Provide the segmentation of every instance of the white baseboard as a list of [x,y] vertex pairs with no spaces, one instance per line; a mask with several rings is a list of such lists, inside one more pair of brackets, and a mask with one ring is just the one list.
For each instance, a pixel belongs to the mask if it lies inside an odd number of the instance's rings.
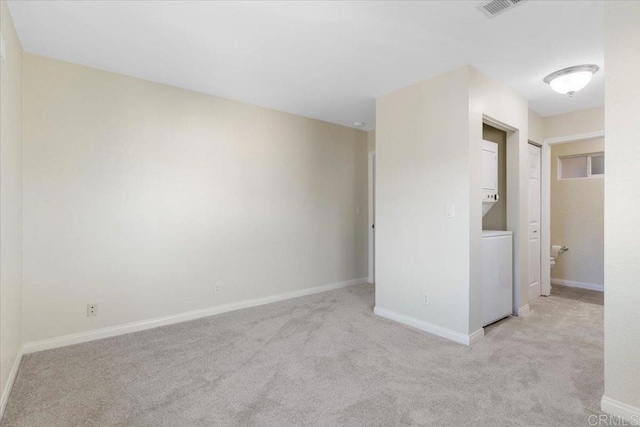
[[424,321],[407,316],[399,314],[393,311],[377,306],[375,306],[374,311],[375,314],[380,316],[415,328],[459,343],[463,344],[468,346],[478,341],[484,337],[484,329],[482,328],[468,335],[446,328]]
[[[606,413],[614,416],[618,416],[625,419],[628,425],[640,425],[640,408],[632,406],[610,398],[604,395],[601,400],[601,410]],[[615,424],[619,426],[623,424]]]
[[484,332],[485,334],[484,328],[481,328],[469,335],[469,343],[466,345],[472,345],[477,342],[483,339],[484,337]]
[[234,303],[152,319],[84,332],[27,343],[23,347],[23,354],[30,353],[77,344],[150,329],[197,319],[214,315],[276,302],[342,288],[367,282],[368,278],[364,277],[290,292],[278,294],[266,297],[241,301]]
[[528,317],[531,313],[531,309],[529,304],[526,304],[518,309],[517,312],[517,316],[522,317]]
[[10,393],[18,373],[20,365],[22,360],[23,352],[21,349],[16,356],[14,363],[9,374],[7,382],[2,392],[0,400],[0,420],[1,422],[9,397]]
[[551,278],[551,284],[561,285],[570,287],[574,287],[579,288],[604,292],[604,285],[594,284],[590,283],[567,280],[563,279]]

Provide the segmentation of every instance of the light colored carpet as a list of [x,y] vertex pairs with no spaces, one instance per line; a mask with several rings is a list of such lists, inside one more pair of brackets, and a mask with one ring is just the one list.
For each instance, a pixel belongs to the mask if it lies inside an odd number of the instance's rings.
[[275,426],[314,425],[543,426],[588,426],[588,415],[598,413],[599,400],[603,392],[603,306],[555,297],[539,298],[533,303],[533,314],[527,318],[510,318],[490,327],[484,340],[468,348],[373,315],[374,289],[370,284],[353,287],[99,341],[32,354],[25,357],[6,410],[3,426],[82,426],[133,425],[137,426],[246,425]]

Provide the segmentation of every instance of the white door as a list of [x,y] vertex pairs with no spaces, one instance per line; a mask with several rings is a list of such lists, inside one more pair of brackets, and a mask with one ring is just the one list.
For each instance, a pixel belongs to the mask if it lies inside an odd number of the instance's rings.
[[541,286],[540,282],[541,272],[541,248],[540,241],[541,195],[541,147],[530,144],[528,145],[529,159],[529,195],[528,199],[529,227],[529,285],[528,296],[530,300],[541,295]]
[[369,218],[369,254],[368,258],[369,262],[369,269],[368,274],[370,283],[375,283],[375,170],[375,153],[370,151],[369,156],[369,202],[368,206]]

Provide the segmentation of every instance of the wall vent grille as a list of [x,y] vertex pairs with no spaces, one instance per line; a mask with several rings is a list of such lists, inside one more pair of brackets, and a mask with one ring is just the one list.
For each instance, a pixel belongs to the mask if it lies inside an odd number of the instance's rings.
[[478,9],[486,15],[487,17],[492,18],[509,10],[525,2],[527,0],[490,0],[482,2],[478,5]]

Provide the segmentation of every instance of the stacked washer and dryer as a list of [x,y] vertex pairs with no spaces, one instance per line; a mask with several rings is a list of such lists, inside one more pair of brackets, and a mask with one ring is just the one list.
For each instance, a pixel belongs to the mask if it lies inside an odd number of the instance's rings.
[[[513,285],[512,262],[512,232],[504,230],[482,230],[482,313],[483,327],[507,316],[513,314]],[[482,208],[483,218],[499,200],[498,175],[498,144],[490,141],[483,140],[482,147]]]

